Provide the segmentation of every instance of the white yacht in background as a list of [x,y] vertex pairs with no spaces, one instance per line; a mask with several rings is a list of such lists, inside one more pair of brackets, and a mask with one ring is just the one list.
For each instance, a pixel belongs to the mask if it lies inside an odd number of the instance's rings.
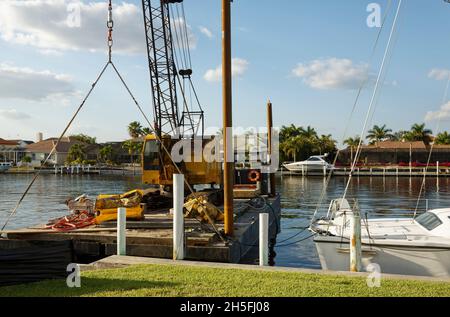
[[[370,263],[379,264],[382,273],[440,277],[450,278],[450,208],[427,211],[414,219],[410,218],[384,218],[361,220],[362,264],[364,270]],[[352,208],[347,200],[338,199],[331,202],[326,218],[317,220],[312,224],[310,229],[317,234],[314,240],[323,270],[349,271],[349,255],[350,222],[352,211],[357,209],[357,202]]]
[[10,162],[0,162],[0,173],[5,172],[11,168],[12,167],[12,163]]
[[314,172],[323,171],[324,169],[329,170],[334,168],[335,167],[324,160],[325,156],[311,156],[311,157],[304,161],[283,164],[284,167],[288,170],[292,172],[299,172],[306,173],[310,171]]

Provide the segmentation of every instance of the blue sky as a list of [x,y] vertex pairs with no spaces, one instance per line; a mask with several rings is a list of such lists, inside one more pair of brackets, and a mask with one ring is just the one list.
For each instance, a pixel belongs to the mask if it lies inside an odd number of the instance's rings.
[[[367,27],[367,4],[378,2],[384,15],[388,1],[337,0],[237,0],[232,4],[233,42],[233,57],[238,59],[234,81],[234,124],[243,128],[265,126],[265,104],[269,98],[274,104],[274,125],[311,125],[324,135],[330,133],[340,142],[356,95],[356,89],[364,76],[372,77],[377,73],[398,0],[394,0],[372,65],[368,66],[372,47],[379,29]],[[66,5],[72,1],[55,0],[49,3],[28,7],[2,1],[0,13],[0,84],[0,137],[34,139],[37,132],[42,131],[45,137],[55,136],[61,131],[106,60],[104,39],[106,14],[102,6],[106,1],[85,0],[81,12],[81,27],[68,28],[60,22],[67,16]],[[386,124],[394,130],[407,129],[415,122],[424,122],[428,112],[427,125],[435,130],[437,117],[442,118],[441,129],[450,129],[448,118],[450,110],[441,104],[449,66],[450,38],[450,5],[440,0],[404,0],[393,48],[372,124]],[[221,63],[220,20],[220,0],[185,0],[186,16],[196,46],[191,50],[194,73],[193,79],[206,112],[206,126],[218,127],[221,123],[221,83],[212,79],[215,70]],[[113,1],[115,8],[115,61],[140,102],[151,116],[150,89],[147,61],[142,49],[145,41],[139,0]],[[96,135],[100,141],[124,140],[127,136],[126,125],[133,120],[144,121],[112,73],[108,72],[70,131]],[[374,83],[370,79],[370,85],[363,93],[355,115],[351,121],[349,135],[359,135]]]

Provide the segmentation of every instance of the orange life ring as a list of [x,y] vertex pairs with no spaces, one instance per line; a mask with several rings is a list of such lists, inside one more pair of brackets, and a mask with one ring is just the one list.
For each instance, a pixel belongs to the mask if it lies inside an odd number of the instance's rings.
[[251,182],[258,182],[260,179],[261,175],[259,171],[255,170],[251,170],[248,174],[248,180]]

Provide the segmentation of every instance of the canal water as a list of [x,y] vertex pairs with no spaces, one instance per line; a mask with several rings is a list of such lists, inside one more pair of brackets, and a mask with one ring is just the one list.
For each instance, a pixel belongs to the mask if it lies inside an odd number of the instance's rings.
[[[306,178],[286,174],[277,176],[277,187],[282,196],[282,208],[281,233],[278,237],[274,261],[277,266],[320,268],[319,260],[309,231],[304,229],[308,226],[318,204],[325,181],[322,177]],[[49,219],[60,217],[67,214],[67,209],[63,202],[70,197],[75,197],[84,193],[94,196],[100,193],[122,193],[141,186],[140,176],[90,175],[40,175],[18,210],[16,216],[9,222],[8,229],[18,228],[45,223]],[[349,188],[348,198],[357,198],[363,214],[367,213],[369,217],[406,216],[411,215],[414,211],[423,178],[367,177],[354,177]],[[0,225],[2,226],[7,216],[13,208],[33,176],[28,175],[0,174]],[[441,208],[450,206],[450,178],[428,178],[419,208],[420,212],[430,208]],[[346,177],[335,177],[330,180],[320,211],[326,212],[329,201],[342,196],[347,181]]]

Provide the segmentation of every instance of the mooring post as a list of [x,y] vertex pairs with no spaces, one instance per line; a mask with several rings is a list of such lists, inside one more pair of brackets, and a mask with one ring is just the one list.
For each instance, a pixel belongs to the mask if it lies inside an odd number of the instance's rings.
[[268,261],[269,247],[268,243],[269,227],[268,228],[269,222],[269,214],[267,213],[260,213],[259,216],[259,265],[262,266],[268,266]]
[[183,211],[184,201],[184,174],[174,174],[173,187],[173,260],[184,260],[184,215]]
[[440,175],[439,171],[440,173],[439,166],[439,161],[437,161],[436,164],[436,177],[439,178],[439,173]]
[[351,228],[350,251],[350,272],[361,272],[362,263],[361,240],[361,220],[360,215],[358,210],[354,210],[352,213],[351,222]]
[[126,208],[118,208],[117,223],[117,255],[125,256],[126,254]]

